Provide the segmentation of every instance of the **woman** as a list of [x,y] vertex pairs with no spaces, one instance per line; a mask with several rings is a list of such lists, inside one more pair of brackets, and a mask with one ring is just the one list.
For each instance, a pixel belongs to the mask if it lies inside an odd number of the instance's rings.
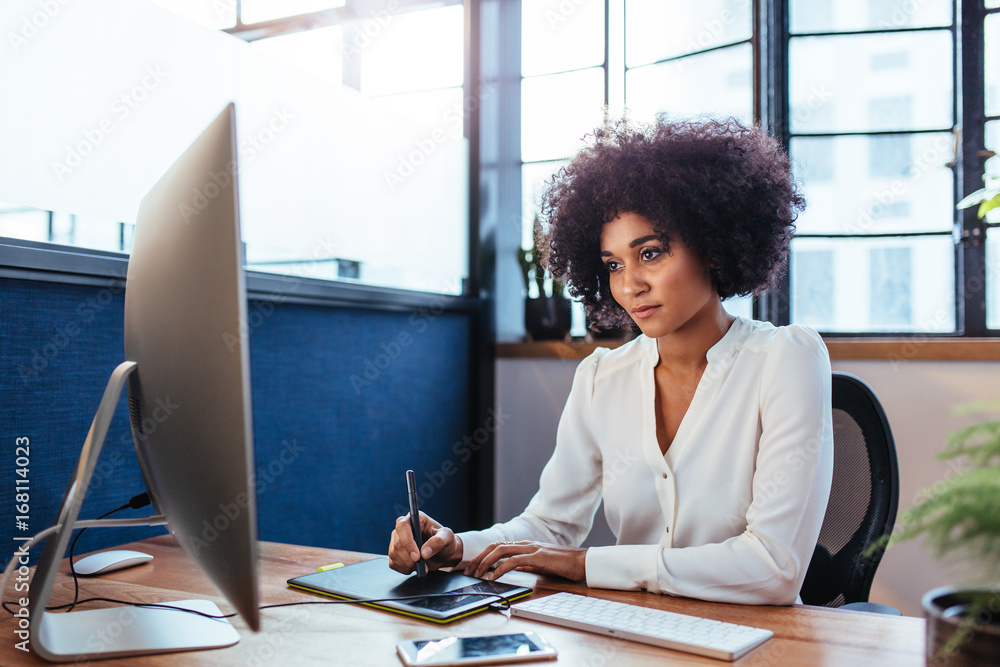
[[[797,599],[824,517],[832,477],[831,370],[825,346],[815,331],[796,325],[781,327],[729,315],[721,300],[764,291],[785,266],[795,218],[804,205],[790,175],[788,158],[774,139],[735,122],[658,123],[638,130],[624,123],[595,133],[595,139],[550,183],[543,202],[548,268],[583,302],[592,322],[605,326],[635,323],[642,335],[614,350],[599,348],[579,365],[559,426],[555,451],[542,473],[539,490],[521,516],[484,530],[458,534],[421,514],[422,554],[430,567],[460,566],[470,575],[495,578],[515,569],[561,576],[595,587],[636,590],[747,604],[790,604]],[[418,555],[406,516],[396,521],[389,548],[392,568],[411,572]],[[601,499],[617,544],[581,549]]]

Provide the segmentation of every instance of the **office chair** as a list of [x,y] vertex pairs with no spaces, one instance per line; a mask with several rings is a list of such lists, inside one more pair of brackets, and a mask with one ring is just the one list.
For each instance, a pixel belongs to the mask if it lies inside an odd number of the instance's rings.
[[894,442],[887,419],[876,396],[866,383],[849,373],[833,372],[832,382],[834,468],[830,498],[818,541],[800,593],[803,603],[893,614],[900,613],[891,607],[868,602],[871,584],[882,555],[882,549],[866,559],[864,552],[872,542],[893,530],[898,504],[898,473]]

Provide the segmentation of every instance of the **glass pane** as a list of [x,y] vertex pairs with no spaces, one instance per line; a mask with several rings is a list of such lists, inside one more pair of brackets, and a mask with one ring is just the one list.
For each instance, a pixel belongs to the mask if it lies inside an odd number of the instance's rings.
[[6,237],[41,242],[49,242],[49,212],[29,207],[12,204],[0,203],[0,237]]
[[[346,6],[346,0],[241,0],[241,14],[242,22],[248,24],[340,7]],[[214,0],[215,4],[220,2],[225,3],[231,2],[235,6],[235,0]]]
[[697,3],[686,0],[626,0],[626,61],[628,67],[636,67],[672,57],[749,39],[752,34],[752,3],[745,0],[703,0]]
[[[117,221],[100,216],[88,215],[74,215],[73,220],[73,238],[72,245],[88,248],[122,252],[130,250],[131,231],[132,225],[125,226]],[[127,238],[123,235],[128,232]],[[127,230],[122,228],[127,226]]]
[[820,239],[798,238],[792,241],[791,274],[791,321],[831,332],[894,332],[938,333],[954,331],[954,252],[950,235],[938,237],[858,239]]
[[987,160],[985,164],[985,170],[987,175],[994,178],[1000,178],[1000,121],[990,121],[985,124],[985,143],[987,148],[998,154]]
[[521,226],[522,248],[529,248],[533,246],[533,222],[540,209],[540,198],[547,181],[560,169],[568,164],[567,160],[533,163],[522,164],[522,184],[523,212]]
[[791,128],[794,133],[929,129],[943,129],[952,127],[952,59],[951,36],[946,30],[914,33],[795,38],[790,41],[790,94]]
[[604,0],[577,0],[571,3],[564,0],[522,0],[522,73],[525,77],[602,65],[604,58]]
[[745,297],[733,297],[724,301],[724,307],[727,312],[733,315],[752,319],[753,315],[753,296]]
[[[99,12],[68,11],[0,69],[0,91],[18,91],[17,103],[0,104],[0,200],[63,213],[54,232],[68,242],[117,249],[131,233],[118,222],[134,222],[141,198],[229,100],[236,102],[242,235],[252,267],[311,277],[340,277],[377,285],[458,293],[468,270],[468,145],[441,106],[402,115],[385,110],[392,100],[373,101],[344,86],[332,84],[258,52],[229,35],[178,19],[151,3],[129,3],[128,31]],[[20,235],[47,240],[45,224],[36,222]],[[362,58],[391,37],[384,31],[364,49]],[[462,42],[461,6],[454,24],[457,45]],[[446,103],[452,106],[463,101],[456,85]],[[385,28],[402,26],[411,15],[398,15]],[[438,105],[436,101],[412,96],[412,105]],[[461,85],[461,47],[456,51],[458,81]],[[122,53],[128,53],[130,66],[122,66]],[[407,58],[425,59],[418,51]]]
[[211,3],[204,0],[151,0],[152,3],[159,5],[183,17],[207,28],[216,30],[234,27],[236,23],[236,0],[215,0]]
[[361,52],[361,92],[368,96],[408,92],[437,88],[459,86],[463,85],[464,30],[462,5],[438,9],[412,12],[393,17]]
[[521,122],[522,140],[522,161],[536,161],[570,157],[583,147],[583,137],[602,124],[604,99],[604,75],[601,67],[573,72],[522,79],[522,98]]
[[984,82],[985,90],[985,112],[987,116],[1000,115],[1000,61],[1000,14],[993,14],[986,17],[984,26],[985,34],[984,66],[985,70]]
[[793,137],[790,146],[794,174],[802,186],[808,206],[796,222],[799,234],[863,234],[951,230],[954,218],[952,172],[945,164],[953,157],[953,138],[949,132],[911,135],[884,135],[837,137]]
[[1000,229],[992,228],[987,231],[986,256],[986,287],[987,309],[987,327],[993,329],[1000,329],[1000,285],[997,284],[1000,280]]
[[948,0],[936,0],[929,2],[921,0],[870,0],[866,2],[819,2],[815,0],[789,0],[790,28],[793,33],[814,32],[833,32],[878,29],[889,29],[919,27],[949,26],[952,21],[952,2]]
[[752,52],[750,45],[742,44],[711,52],[629,70],[626,76],[626,105],[632,118],[645,122],[651,122],[660,111],[672,118],[684,118],[705,115],[721,118],[734,117],[745,122],[752,122],[753,106]]
[[251,42],[252,47],[269,56],[307,72],[330,83],[341,84],[343,80],[344,56],[343,31],[340,26],[314,29]]
[[986,5],[985,5],[987,9],[998,8],[1000,8],[1000,0],[986,0]]

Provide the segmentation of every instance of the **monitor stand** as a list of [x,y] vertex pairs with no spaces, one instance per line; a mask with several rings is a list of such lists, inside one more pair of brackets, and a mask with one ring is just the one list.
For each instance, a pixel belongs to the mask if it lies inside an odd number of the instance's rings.
[[[30,647],[39,657],[52,662],[78,662],[92,659],[226,647],[238,643],[239,635],[227,619],[214,619],[187,612],[160,608],[144,608],[128,606],[64,613],[45,613],[62,558],[70,539],[121,393],[129,376],[136,368],[136,362],[126,360],[112,373],[81,452],[80,458],[62,503],[56,524],[60,527],[47,541],[31,582],[30,593]],[[208,600],[183,600],[163,603],[214,615],[222,615],[217,606]],[[151,517],[144,525],[163,525],[164,517]]]

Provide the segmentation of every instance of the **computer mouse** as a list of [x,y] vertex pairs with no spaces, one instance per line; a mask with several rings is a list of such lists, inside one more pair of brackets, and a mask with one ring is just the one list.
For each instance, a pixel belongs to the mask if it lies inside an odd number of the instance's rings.
[[143,564],[152,560],[153,556],[145,553],[131,550],[110,550],[92,554],[75,561],[74,568],[77,574],[83,576],[90,576],[103,574]]

